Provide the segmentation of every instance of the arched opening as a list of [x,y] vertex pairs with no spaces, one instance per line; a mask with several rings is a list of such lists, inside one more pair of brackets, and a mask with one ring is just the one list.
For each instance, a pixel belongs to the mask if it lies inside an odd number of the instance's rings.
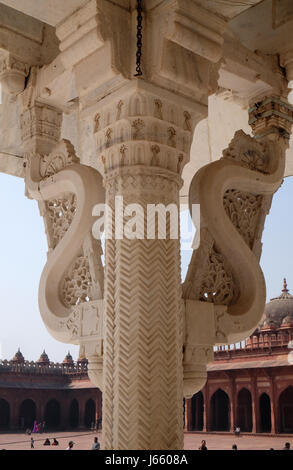
[[193,396],[191,400],[191,424],[192,430],[197,431],[202,431],[203,429],[204,420],[203,416],[204,412],[204,400],[202,392],[201,391],[193,395]]
[[33,429],[33,425],[36,418],[36,406],[34,401],[30,399],[26,399],[21,403],[19,413],[19,425],[21,429]]
[[260,419],[260,432],[271,432],[271,405],[270,398],[267,393],[263,393],[260,397],[259,401]]
[[252,432],[252,403],[251,394],[249,390],[244,388],[239,391],[237,399],[237,413],[236,424],[240,429],[241,431],[246,432]]
[[289,433],[293,433],[293,387],[289,386],[282,392],[279,398],[279,404],[280,424],[280,432]]
[[8,402],[4,399],[0,399],[0,429],[9,429],[10,421],[10,406]]
[[95,412],[96,412],[95,402],[91,399],[90,399],[86,402],[85,411],[84,422],[85,426],[90,428],[91,427],[96,424]]
[[46,404],[45,411],[45,419],[46,427],[50,429],[55,429],[59,427],[60,425],[61,418],[61,414],[60,405],[58,401],[54,399],[52,399]]
[[79,424],[79,405],[77,400],[75,398],[71,403],[70,407],[69,416],[69,424],[71,428],[77,428]]
[[215,392],[211,398],[211,431],[230,431],[230,404],[228,395],[222,390],[220,389]]

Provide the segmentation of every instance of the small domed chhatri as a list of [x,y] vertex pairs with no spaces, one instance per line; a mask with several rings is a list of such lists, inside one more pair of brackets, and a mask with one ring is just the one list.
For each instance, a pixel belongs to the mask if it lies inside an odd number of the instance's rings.
[[62,363],[64,364],[68,364],[69,365],[74,364],[73,358],[72,357],[69,351],[68,352],[68,353]]
[[20,347],[14,356],[12,360],[13,362],[22,364],[22,363],[26,362],[25,361],[24,357],[20,350]]
[[262,328],[273,327],[278,328],[282,325],[289,324],[293,323],[293,296],[289,292],[287,285],[286,278],[284,278],[283,283],[283,288],[281,294],[277,297],[272,299],[266,304],[265,309],[263,320],[260,326]]
[[39,359],[37,362],[37,363],[42,365],[46,365],[50,364],[50,362],[49,358],[47,354],[44,350]]

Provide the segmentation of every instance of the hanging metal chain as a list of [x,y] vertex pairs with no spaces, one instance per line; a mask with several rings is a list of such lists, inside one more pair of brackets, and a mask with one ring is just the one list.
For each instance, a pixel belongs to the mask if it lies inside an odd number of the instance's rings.
[[137,0],[137,41],[136,62],[136,74],[133,76],[142,76],[141,64],[142,50],[142,31],[143,27],[142,24],[143,18],[142,13],[143,9],[142,8],[142,4],[143,0]]

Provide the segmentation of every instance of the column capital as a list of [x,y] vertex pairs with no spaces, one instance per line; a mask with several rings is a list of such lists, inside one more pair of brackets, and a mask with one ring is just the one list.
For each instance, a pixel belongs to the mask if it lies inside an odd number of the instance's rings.
[[0,81],[3,88],[8,94],[13,95],[17,95],[23,91],[25,87],[25,80],[29,73],[29,66],[24,60],[5,51],[0,52]]
[[254,134],[257,139],[274,134],[285,139],[288,146],[293,122],[293,106],[290,105],[286,99],[275,96],[268,96],[263,99],[255,103],[249,110],[249,123],[251,126]]
[[141,80],[136,80],[127,83],[124,87],[107,96],[103,100],[99,100],[94,92],[80,99],[81,137],[80,141],[83,161],[105,174],[122,167],[129,167],[135,165],[154,167],[167,170],[181,176],[184,166],[189,160],[194,128],[207,111],[207,107],[154,85]]

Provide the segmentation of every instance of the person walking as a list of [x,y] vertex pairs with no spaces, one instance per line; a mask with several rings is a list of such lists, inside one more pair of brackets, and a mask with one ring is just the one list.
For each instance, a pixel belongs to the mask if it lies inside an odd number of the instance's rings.
[[34,449],[34,440],[32,436],[31,438],[31,443],[30,441],[31,447],[30,445],[31,449]]

